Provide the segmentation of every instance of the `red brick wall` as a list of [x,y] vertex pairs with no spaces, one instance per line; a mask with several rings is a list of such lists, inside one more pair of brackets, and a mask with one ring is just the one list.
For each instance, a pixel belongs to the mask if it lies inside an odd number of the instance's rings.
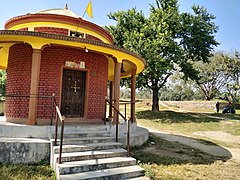
[[90,39],[95,41],[104,42],[98,38],[88,34],[86,34],[86,39]]
[[[87,53],[83,50],[60,47],[47,47],[42,51],[41,62],[41,66],[39,86],[39,96],[44,95],[52,96],[52,92],[56,94],[57,102],[59,102],[61,89],[60,85],[61,81],[62,66],[68,61],[75,60],[76,62],[83,61],[85,62],[86,69],[88,70],[88,104],[87,111],[88,109],[87,118],[90,119],[98,119],[103,118],[104,110],[104,101],[107,94],[108,66],[108,60],[102,55],[89,52]],[[31,75],[32,47],[24,44],[19,44],[11,47],[9,52],[9,59],[7,73],[7,81],[6,90],[7,94],[29,95],[30,91]],[[27,118],[28,114],[29,98],[24,97],[20,98],[12,98],[8,97],[6,101],[6,114],[7,118]],[[51,99],[47,98],[38,98],[38,106],[37,119],[49,119],[51,116]]]
[[[30,45],[24,44],[16,44],[11,47],[9,51],[9,56],[7,72],[6,93],[6,94],[25,95],[29,95],[30,91],[30,85],[31,69],[32,53],[32,49]],[[29,98],[25,97],[7,97],[6,100],[6,116],[10,118],[27,118],[28,114]]]
[[35,27],[34,30],[36,32],[41,32],[53,34],[59,34],[68,36],[68,29],[63,28],[49,27]]
[[20,28],[22,29],[17,29],[20,31],[28,31],[28,28]]
[[[43,50],[42,54],[41,67],[39,87],[39,95],[50,95],[55,92],[57,97],[57,102],[59,102],[60,92],[61,88],[60,86],[62,66],[64,67],[65,61],[75,60],[76,62],[83,61],[85,62],[85,66],[88,71],[88,80],[89,86],[88,84],[89,89],[88,94],[88,110],[87,119],[99,119],[103,117],[104,111],[104,101],[107,94],[108,66],[108,60],[102,55],[97,54],[89,52],[87,54],[84,50],[75,49],[60,47],[48,47]],[[50,118],[44,112],[47,107],[43,107],[44,103],[50,104],[50,101],[42,100],[46,102],[39,102],[39,106],[40,104],[42,110],[38,112],[38,117],[45,118]],[[46,110],[50,112],[50,109]]]

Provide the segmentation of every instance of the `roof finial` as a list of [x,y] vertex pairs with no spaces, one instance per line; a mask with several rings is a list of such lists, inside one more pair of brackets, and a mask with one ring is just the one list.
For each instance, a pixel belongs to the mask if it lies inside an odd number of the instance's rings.
[[67,10],[68,10],[68,7],[67,2],[64,9]]

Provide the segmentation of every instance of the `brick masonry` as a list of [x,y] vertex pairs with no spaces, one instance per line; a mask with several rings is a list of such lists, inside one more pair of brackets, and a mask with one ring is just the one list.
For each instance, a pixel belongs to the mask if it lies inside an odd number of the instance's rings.
[[86,34],[86,39],[90,39],[96,41],[103,42],[98,38],[88,34]]
[[[102,55],[91,52],[87,53],[83,50],[65,47],[47,47],[42,51],[41,62],[41,67],[39,85],[39,95],[52,95],[52,93],[56,93],[57,102],[60,102],[62,71],[65,61],[73,61],[77,62],[81,61],[85,61],[86,70],[88,70],[88,95],[87,99],[88,103],[87,112],[87,119],[99,119],[103,118],[104,110],[105,97],[107,94],[108,68],[108,60]],[[31,46],[23,44],[18,44],[10,48],[8,69],[7,70],[8,77],[6,90],[8,94],[29,94],[30,89],[32,50]],[[7,98],[6,103],[7,106],[6,111],[6,116],[13,118],[27,118],[28,114],[28,104],[29,98]],[[38,119],[49,119],[51,115],[51,103],[50,99],[44,98],[40,98],[38,101],[38,110],[37,115]]]
[[18,30],[20,31],[28,31],[28,28],[22,28],[20,29]]
[[[30,45],[24,44],[16,44],[11,47],[9,51],[9,55],[7,73],[6,92],[7,94],[22,95],[27,95],[30,93],[31,73],[31,69],[32,49]],[[12,118],[26,118],[28,115],[29,98],[23,97],[7,97],[6,102],[6,116]]]
[[[48,27],[35,27],[34,30],[36,32],[41,32],[53,34],[57,34],[64,35],[68,36],[69,34],[68,30],[69,32],[69,30],[64,28]],[[86,39],[88,39],[96,41],[102,42],[102,40],[89,34],[86,34]],[[28,28],[20,28],[22,29],[18,29],[21,31],[28,31]]]
[[34,30],[36,32],[41,32],[53,34],[57,34],[66,35],[67,37],[68,33],[68,29],[63,28],[49,27],[35,27]]

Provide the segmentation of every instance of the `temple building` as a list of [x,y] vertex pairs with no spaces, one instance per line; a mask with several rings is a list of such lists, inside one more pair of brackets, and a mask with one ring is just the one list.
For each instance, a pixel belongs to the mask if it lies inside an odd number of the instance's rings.
[[[142,72],[145,66],[145,60],[133,52],[118,47],[114,45],[114,40],[110,33],[103,28],[80,17],[66,7],[63,9],[51,9],[10,18],[5,25],[5,30],[0,30],[0,69],[7,69],[6,96],[6,121],[31,125],[42,124],[50,121],[52,108],[52,96],[56,97],[56,101],[60,108],[61,112],[65,117],[65,122],[87,122],[91,123],[100,122],[104,119],[106,110],[105,103],[106,98],[111,100],[116,109],[119,109],[120,89],[120,79],[123,78],[131,77],[131,119],[135,122],[135,101],[136,75]],[[113,118],[112,123],[118,122],[118,118],[117,114],[113,109],[112,116]]]

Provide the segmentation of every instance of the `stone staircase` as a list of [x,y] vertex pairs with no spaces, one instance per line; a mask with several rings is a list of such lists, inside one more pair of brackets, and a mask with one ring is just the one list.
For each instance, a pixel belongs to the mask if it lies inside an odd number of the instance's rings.
[[[144,170],[136,164],[136,160],[131,157],[127,157],[127,151],[123,148],[123,144],[115,142],[115,137],[111,137],[110,133],[106,128],[102,127],[97,128],[86,129],[82,132],[66,132],[64,135],[62,154],[62,163],[58,165],[59,151],[59,139],[57,146],[53,146],[54,140],[55,139],[51,139],[51,164],[55,171],[59,180],[74,180],[91,179],[102,180],[115,179],[113,180],[122,179],[149,179],[144,177]],[[119,138],[119,142],[123,142],[125,140],[123,138]]]

